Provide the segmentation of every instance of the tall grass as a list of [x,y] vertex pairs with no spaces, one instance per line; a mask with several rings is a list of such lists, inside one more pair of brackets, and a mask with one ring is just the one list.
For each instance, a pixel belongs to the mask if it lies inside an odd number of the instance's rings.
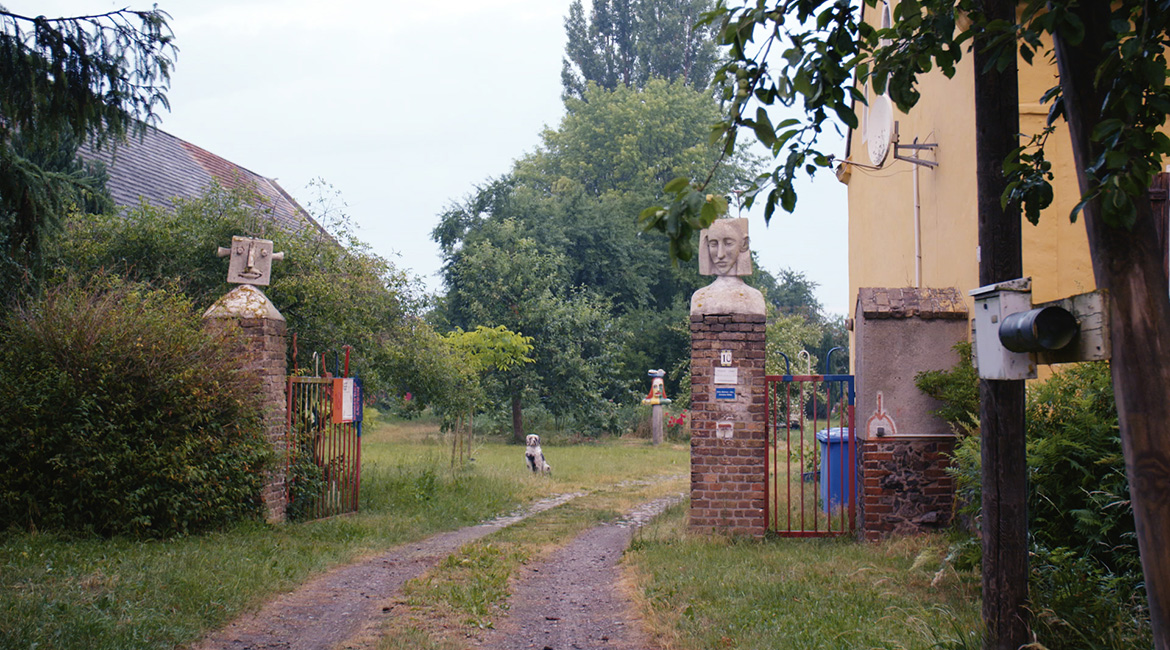
[[341,563],[444,530],[453,529],[514,510],[520,503],[556,492],[599,489],[647,474],[687,472],[686,447],[654,448],[642,443],[545,448],[555,469],[552,478],[534,476],[525,469],[522,446],[477,442],[471,463],[452,469],[448,443],[433,420],[395,422],[368,410],[363,439],[360,511],[354,515],[304,523],[272,525],[249,521],[218,532],[163,541],[101,540],[37,532],[0,531],[0,648],[117,649],[169,648],[194,640],[277,593],[293,588],[313,575]]
[[164,541],[102,540],[37,532],[0,532],[0,648],[79,648],[108,649],[167,648],[193,640],[277,592],[291,589],[313,575],[337,564],[436,532],[467,525],[513,509],[520,501],[540,494],[520,473],[506,473],[490,466],[454,471],[436,454],[412,454],[409,445],[396,446],[387,432],[394,427],[373,419],[364,448],[361,511],[356,515],[298,524],[268,525],[251,520],[219,532]]
[[736,649],[761,648],[800,648],[804,650],[852,648],[913,649],[978,647],[979,621],[978,578],[975,574],[937,573],[946,541],[932,537],[908,538],[876,545],[841,539],[779,539],[760,543],[719,536],[694,536],[686,534],[684,508],[677,507],[638,535],[627,556],[629,570],[639,586],[638,595],[660,641],[667,647]]

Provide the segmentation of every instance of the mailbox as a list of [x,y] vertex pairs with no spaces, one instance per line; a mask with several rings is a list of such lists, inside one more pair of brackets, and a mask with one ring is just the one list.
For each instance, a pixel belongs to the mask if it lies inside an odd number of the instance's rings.
[[1004,346],[1000,339],[1000,328],[1006,317],[1031,310],[1031,278],[1022,278],[983,287],[970,292],[976,303],[972,323],[972,339],[975,363],[979,376],[984,379],[1001,380],[1031,379],[1037,376],[1035,362],[1027,352],[1016,352]]
[[1038,305],[1031,305],[1031,282],[1029,277],[979,288],[971,292],[975,300],[975,312],[972,322],[972,337],[976,367],[981,378],[1003,380],[1036,378],[1036,365],[1108,359],[1111,355],[1108,315],[1108,293],[1100,290]]

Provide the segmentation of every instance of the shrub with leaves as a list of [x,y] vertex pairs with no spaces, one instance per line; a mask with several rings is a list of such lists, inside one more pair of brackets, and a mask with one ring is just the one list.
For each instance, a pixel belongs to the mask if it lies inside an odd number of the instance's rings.
[[1140,572],[1115,573],[1095,559],[1066,548],[1049,549],[1037,545],[1031,553],[1029,588],[1034,617],[1032,627],[1038,639],[1047,650],[1123,650],[1153,647],[1148,608]]
[[[1049,649],[1150,647],[1148,614],[1142,579],[1109,365],[1104,362],[1074,364],[1029,387],[1026,410],[1029,532],[1032,541],[1030,593],[1038,639]],[[962,513],[975,522],[980,512],[981,482],[981,457],[978,430],[978,377],[971,364],[970,345],[957,346],[962,361],[951,371],[920,373],[915,380],[920,389],[945,403],[936,414],[952,422],[961,437],[954,451],[954,473]],[[962,549],[978,551],[976,546],[960,543],[951,554],[962,555]]]
[[1140,571],[1133,518],[1109,366],[1105,362],[1075,364],[1031,388],[1027,406],[1030,528],[1036,541],[1050,548],[1069,547],[1102,563],[1113,571]]
[[258,513],[262,473],[270,454],[261,433],[261,415],[255,376],[237,371],[237,339],[231,334],[207,334],[189,302],[178,293],[111,281],[104,287],[65,283],[36,302],[10,314],[0,326],[0,379],[8,392],[0,408],[0,527],[75,530],[103,535],[166,536],[203,530]]
[[934,370],[921,372],[915,375],[915,385],[924,393],[940,401],[943,405],[932,413],[960,431],[977,429],[979,422],[979,398],[978,377],[972,361],[972,344],[964,341],[952,346],[959,356],[959,363],[949,370],[941,371]]

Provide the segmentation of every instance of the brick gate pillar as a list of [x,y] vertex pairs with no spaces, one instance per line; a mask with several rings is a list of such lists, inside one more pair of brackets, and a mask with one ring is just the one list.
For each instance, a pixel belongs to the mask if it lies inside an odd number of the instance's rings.
[[249,285],[240,285],[217,301],[203,316],[205,325],[209,329],[238,328],[244,341],[239,352],[238,367],[259,377],[264,421],[264,434],[278,459],[266,473],[262,496],[268,522],[284,521],[287,505],[287,457],[288,445],[286,415],[287,405],[285,392],[287,381],[287,325],[285,320],[259,288]]
[[765,307],[762,294],[742,281],[741,276],[752,273],[746,219],[719,219],[700,234],[699,273],[717,276],[713,283],[696,291],[691,298],[690,323],[692,346],[691,368],[692,380],[691,494],[689,524],[694,531],[720,531],[762,538],[765,532],[767,445],[765,429]]
[[758,537],[765,533],[766,463],[767,444],[765,430],[765,319],[762,314],[692,315],[690,324],[692,344],[691,453],[690,527],[698,531],[722,531]]

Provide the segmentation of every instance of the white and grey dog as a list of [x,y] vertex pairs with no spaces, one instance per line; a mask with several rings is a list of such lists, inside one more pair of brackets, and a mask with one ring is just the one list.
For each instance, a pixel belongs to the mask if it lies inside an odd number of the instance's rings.
[[533,473],[546,474],[551,475],[551,467],[546,460],[541,448],[539,435],[529,433],[526,437],[526,445],[525,456],[528,467]]

